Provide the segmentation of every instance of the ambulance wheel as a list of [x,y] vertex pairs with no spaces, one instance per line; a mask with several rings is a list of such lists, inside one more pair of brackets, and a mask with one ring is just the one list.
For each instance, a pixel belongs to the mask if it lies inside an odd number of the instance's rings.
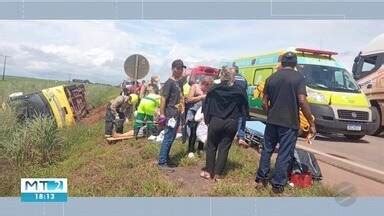
[[361,139],[366,135],[352,135],[344,134],[345,137],[349,140],[356,141]]

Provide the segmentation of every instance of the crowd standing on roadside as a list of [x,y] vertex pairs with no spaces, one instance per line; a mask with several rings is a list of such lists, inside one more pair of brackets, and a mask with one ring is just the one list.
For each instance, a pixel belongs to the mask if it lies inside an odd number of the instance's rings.
[[[199,176],[205,179],[218,181],[222,179],[232,143],[236,140],[240,146],[248,147],[245,137],[245,129],[249,111],[247,95],[248,84],[245,78],[240,74],[237,65],[222,68],[218,77],[206,76],[198,79],[196,83],[191,83],[188,76],[184,72],[185,66],[183,60],[177,59],[171,63],[171,75],[161,88],[159,76],[153,76],[148,83],[136,81],[122,84],[122,93],[107,106],[105,137],[111,136],[113,128],[120,134],[123,130],[122,125],[115,122],[125,118],[124,107],[134,107],[135,113],[134,131],[136,135],[145,122],[147,129],[148,135],[157,135],[155,128],[162,126],[163,134],[157,163],[159,168],[168,172],[174,172],[176,165],[170,160],[170,152],[179,130],[183,131],[183,143],[188,140],[188,144],[186,148],[186,156],[191,159],[196,157],[196,141],[197,143],[197,157],[201,155],[206,148],[206,163]],[[256,175],[256,187],[264,187],[271,183],[273,192],[278,193],[283,192],[288,180],[288,176],[292,163],[295,146],[298,135],[300,109],[309,121],[311,134],[315,134],[316,130],[306,97],[306,87],[303,75],[296,71],[297,57],[293,52],[287,52],[281,56],[280,63],[277,72],[270,76],[266,81],[263,94],[263,107],[267,114],[267,118],[263,149]],[[270,163],[272,154],[276,148],[279,143],[278,153],[274,172],[270,176]],[[284,114],[280,110],[285,110]]]

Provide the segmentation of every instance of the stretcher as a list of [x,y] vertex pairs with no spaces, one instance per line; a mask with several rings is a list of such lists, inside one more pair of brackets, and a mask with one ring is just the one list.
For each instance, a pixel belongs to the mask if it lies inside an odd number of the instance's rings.
[[248,144],[259,147],[262,147],[264,143],[264,138],[265,124],[259,121],[247,121],[246,123],[245,136],[245,140]]
[[112,135],[114,136],[110,137],[109,137],[105,139],[108,145],[109,144],[113,144],[117,142],[125,140],[134,138],[135,137],[134,134],[133,130],[131,130],[127,132],[122,134],[116,133]]

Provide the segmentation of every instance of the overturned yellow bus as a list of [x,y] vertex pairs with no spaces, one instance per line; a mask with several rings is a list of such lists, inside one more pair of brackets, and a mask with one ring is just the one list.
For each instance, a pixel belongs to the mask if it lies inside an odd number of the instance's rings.
[[88,114],[87,105],[85,97],[85,89],[84,85],[70,85],[66,86],[63,85],[45,89],[40,91],[27,94],[14,94],[9,96],[9,103],[15,107],[16,112],[18,119],[23,120],[36,117],[36,116],[51,117],[55,120],[56,124],[60,128],[73,125],[78,120],[79,120]]

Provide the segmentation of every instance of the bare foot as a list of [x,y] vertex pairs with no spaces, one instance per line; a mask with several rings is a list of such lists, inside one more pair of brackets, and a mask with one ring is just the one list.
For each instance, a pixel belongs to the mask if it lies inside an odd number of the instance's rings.
[[239,145],[240,146],[244,148],[248,148],[249,146],[249,144],[244,140],[243,139],[239,139],[238,143]]
[[205,179],[208,180],[212,180],[212,178],[210,174],[211,173],[205,172],[207,171],[203,171],[200,173],[200,177]]

